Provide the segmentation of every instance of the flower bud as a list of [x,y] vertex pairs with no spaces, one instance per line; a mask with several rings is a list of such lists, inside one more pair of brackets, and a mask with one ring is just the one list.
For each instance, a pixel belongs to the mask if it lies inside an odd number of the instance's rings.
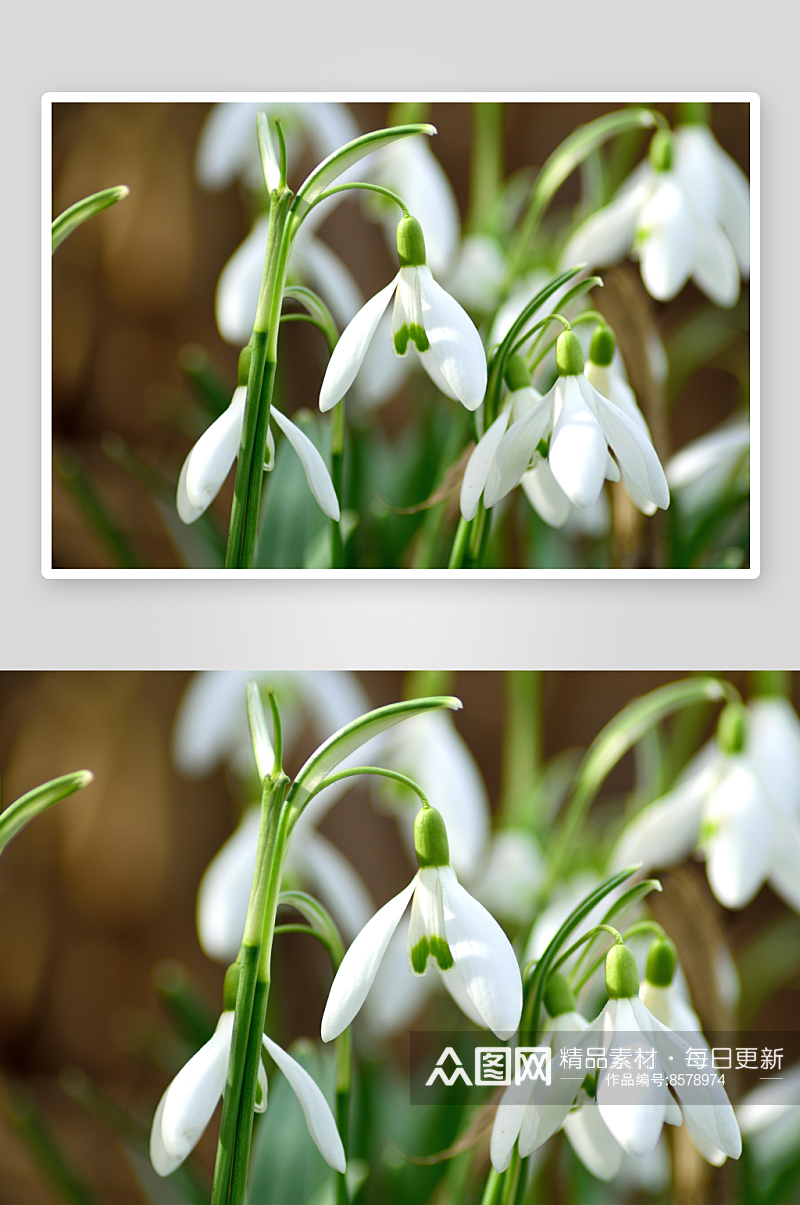
[[616,341],[613,330],[605,325],[597,327],[592,337],[589,355],[589,360],[597,366],[606,367],[610,365],[614,356]]
[[428,867],[448,866],[450,864],[449,843],[445,823],[439,811],[432,807],[428,806],[422,808],[416,817],[414,827],[414,841],[418,863],[421,868]]
[[227,968],[224,979],[223,992],[223,1011],[233,1011],[235,1007],[240,975],[240,965],[238,961],[232,964]]
[[582,347],[579,338],[572,329],[564,332],[558,337],[556,345],[556,359],[559,375],[564,376],[580,375],[584,371],[585,361]]
[[397,230],[397,246],[400,263],[402,267],[422,266],[426,264],[426,252],[424,235],[420,224],[417,219],[408,215],[399,222]]
[[651,167],[657,172],[666,172],[672,169],[674,158],[674,148],[672,134],[669,130],[661,129],[656,132],[651,141],[649,151],[649,159]]
[[546,1009],[552,1018],[566,1013],[574,1012],[576,1007],[575,998],[565,976],[559,972],[554,972],[549,976],[543,997]]
[[676,967],[676,948],[673,942],[666,938],[656,938],[652,943],[648,952],[645,974],[646,980],[655,987],[666,988],[672,984]]
[[745,748],[747,732],[747,715],[745,706],[740,703],[730,703],[723,709],[718,722],[716,735],[718,744],[723,753],[727,755],[741,754]]
[[608,953],[605,966],[606,988],[610,999],[629,998],[638,997],[640,984],[636,961],[630,949],[625,944],[616,944]]
[[241,350],[238,361],[237,378],[237,386],[247,386],[249,377],[250,364],[252,356],[252,349],[249,344]]
[[706,102],[698,101],[681,103],[678,107],[678,120],[680,125],[710,125],[710,105]]
[[505,381],[508,388],[512,393],[525,388],[529,388],[531,384],[531,375],[522,356],[516,353],[508,358],[505,370]]

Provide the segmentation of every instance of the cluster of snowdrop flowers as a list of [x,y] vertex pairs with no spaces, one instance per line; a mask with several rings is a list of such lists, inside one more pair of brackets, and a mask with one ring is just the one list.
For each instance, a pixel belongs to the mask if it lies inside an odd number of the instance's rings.
[[337,1037],[352,1021],[365,1002],[392,937],[410,901],[412,908],[407,944],[409,972],[424,977],[433,962],[451,996],[469,1019],[505,1040],[518,1028],[522,1009],[522,983],[518,963],[508,938],[493,917],[460,885],[451,866],[447,830],[439,811],[425,804],[415,821],[415,845],[419,870],[407,887],[377,911],[348,949],[333,982],[322,1019],[321,1034],[325,1042]]
[[655,1052],[654,1070],[661,1075],[648,1076],[648,1083],[625,1089],[628,1099],[622,1104],[610,1081],[608,1066],[585,1078],[576,1094],[573,1082],[554,1079],[549,1087],[540,1080],[507,1088],[496,1113],[490,1147],[492,1163],[498,1172],[508,1168],[515,1143],[522,1158],[536,1150],[562,1126],[578,1156],[598,1179],[610,1180],[618,1174],[625,1154],[637,1157],[647,1156],[656,1148],[664,1123],[686,1126],[700,1153],[714,1165],[741,1154],[741,1138],[732,1106],[722,1085],[714,1077],[707,1087],[693,1089],[690,1096],[678,1079],[674,1099],[667,1085],[671,1063],[683,1062],[689,1046],[705,1045],[695,1016],[674,993],[675,952],[669,940],[655,941],[648,957],[645,985],[641,988],[635,958],[624,943],[613,946],[606,959],[606,985],[609,1001],[593,1024],[579,1013],[566,979],[558,972],[550,976],[544,998],[552,1020],[545,1039],[555,1055],[565,1046],[585,1052],[589,1046]]
[[393,350],[399,356],[405,356],[412,343],[426,371],[440,391],[463,404],[468,410],[476,410],[483,400],[487,382],[486,357],[479,333],[461,306],[434,280],[427,262],[424,236],[419,220],[406,215],[397,227],[397,248],[401,267],[395,279],[368,302],[343,332],[331,356],[321,388],[319,403],[322,412],[330,410],[342,399],[355,380],[390,299],[395,296],[391,332]]
[[[247,396],[246,380],[249,363],[248,349],[244,349],[240,359],[239,384],[227,409],[210,425],[190,451],[182,467],[177,488],[177,510],[182,521],[187,524],[195,522],[205,511],[219,492],[237,457],[241,442]],[[332,480],[322,457],[306,434],[272,405],[270,409],[270,421],[277,425],[300,460],[311,492],[325,515],[338,522],[340,510]],[[275,462],[275,442],[270,426],[267,433],[268,458],[264,465],[265,471],[271,471]]]
[[[169,1176],[181,1165],[196,1145],[207,1126],[224,1092],[232,1040],[238,967],[233,965],[226,974],[224,1008],[213,1036],[185,1065],[172,1081],[159,1102],[151,1128],[150,1157],[154,1168],[160,1176]],[[319,1087],[300,1064],[266,1035],[262,1034],[263,1045],[294,1091],[302,1108],[310,1135],[326,1162],[339,1172],[344,1172],[346,1163],[344,1149],[331,1111]],[[255,1112],[264,1112],[267,1107],[267,1078],[263,1063],[259,1063]]]
[[640,861],[650,867],[666,867],[680,862],[695,849],[705,856],[709,883],[717,899],[728,908],[743,908],[766,882],[794,909],[800,912],[800,722],[786,699],[756,698],[745,708],[731,703],[721,714],[716,736],[691,760],[672,791],[643,810],[624,831],[611,860],[616,867]]
[[[585,508],[595,504],[606,480],[623,481],[636,505],[647,513],[669,506],[669,489],[645,422],[632,395],[611,367],[615,350],[613,333],[605,326],[594,334],[587,371],[579,338],[572,329],[562,332],[555,347],[559,377],[550,392],[542,398],[530,387],[530,377],[520,360],[511,360],[510,403],[477,445],[465,473],[461,499],[463,516],[470,519],[476,512],[481,493],[487,508],[494,506],[521,481],[555,527],[566,521],[570,504]],[[615,402],[600,392],[600,387],[615,395]]]
[[653,297],[664,302],[676,296],[690,278],[716,304],[730,308],[738,300],[740,275],[749,272],[749,186],[739,166],[719,147],[707,126],[693,123],[674,132],[659,130],[652,139],[648,159],[635,170],[621,188],[615,200],[585,221],[569,240],[561,260],[565,266],[583,262],[594,267],[610,266],[631,252],[639,257],[644,285]]

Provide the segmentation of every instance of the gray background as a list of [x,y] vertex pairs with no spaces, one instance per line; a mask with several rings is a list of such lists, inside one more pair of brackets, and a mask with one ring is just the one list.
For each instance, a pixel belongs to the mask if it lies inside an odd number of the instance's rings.
[[[627,668],[797,665],[798,438],[800,434],[794,277],[798,260],[797,5],[793,3],[416,3],[109,3],[6,3],[2,5],[4,150],[0,198],[5,262],[0,300],[4,400],[0,477],[4,599],[0,667],[385,667],[389,666]],[[756,581],[153,581],[45,581],[40,575],[40,347],[39,330],[40,96],[47,91],[267,90],[471,91],[713,90],[758,92],[762,106],[762,573]]]

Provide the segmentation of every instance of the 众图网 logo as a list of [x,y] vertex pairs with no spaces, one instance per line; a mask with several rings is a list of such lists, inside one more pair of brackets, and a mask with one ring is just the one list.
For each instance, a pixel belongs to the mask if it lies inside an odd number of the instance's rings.
[[474,1079],[470,1078],[460,1058],[452,1046],[446,1046],[425,1083],[431,1087],[437,1080],[449,1087],[459,1080],[468,1086],[502,1085],[507,1086],[513,1082],[517,1085],[540,1080],[548,1086],[551,1082],[551,1051],[549,1047],[517,1047],[513,1050],[508,1047],[477,1047],[474,1056]]

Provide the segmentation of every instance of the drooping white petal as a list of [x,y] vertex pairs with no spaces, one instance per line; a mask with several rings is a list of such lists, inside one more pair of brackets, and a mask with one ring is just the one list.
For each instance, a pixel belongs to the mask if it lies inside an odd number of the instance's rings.
[[[626,1103],[616,1103],[613,1090],[609,1086],[608,1076],[605,1072],[599,1079],[597,1089],[597,1106],[602,1119],[623,1150],[635,1156],[647,1155],[654,1149],[662,1130],[669,1101],[669,1093],[665,1084],[650,1083],[646,1086],[637,1084],[634,1089],[626,1088]],[[635,1042],[631,1036],[642,1031],[633,1006],[642,1002],[623,998],[608,1002],[606,1012],[613,1025],[613,1034],[625,1034],[624,1044],[612,1037],[610,1044],[622,1045],[635,1051]],[[642,1032],[642,1046],[646,1051],[648,1047]]]
[[200,883],[197,902],[197,925],[201,946],[208,957],[221,961],[230,962],[237,956],[242,941],[256,857],[260,812],[257,806],[247,812],[239,826],[210,863]]
[[149,1150],[152,1166],[159,1176],[165,1177],[172,1174],[180,1165],[183,1161],[182,1157],[171,1155],[164,1146],[162,1134],[163,1111],[168,1089],[162,1096],[156,1111],[152,1125]]
[[252,331],[255,318],[268,238],[269,220],[267,215],[257,219],[250,233],[224,267],[218,281],[215,300],[215,310],[217,325],[221,335],[227,342],[241,346],[247,343]]
[[773,859],[774,831],[762,789],[745,758],[729,758],[728,767],[709,799],[704,812],[704,824],[712,827],[713,833],[705,840],[708,878],[714,894],[728,908],[741,908],[751,900],[768,876]]
[[490,1148],[491,1164],[497,1173],[504,1172],[509,1165],[514,1146],[519,1135],[522,1123],[524,1106],[530,1093],[530,1085],[521,1086],[512,1083],[505,1090],[496,1112],[491,1135]]
[[570,516],[571,503],[555,479],[547,462],[543,460],[522,476],[521,485],[528,499],[541,518],[551,527],[562,528]]
[[[414,346],[417,351],[424,350],[422,305],[420,291],[418,269],[404,266],[399,272],[392,316],[392,345],[397,355],[406,356],[409,347]],[[398,337],[404,331],[405,346],[398,346]]]
[[363,410],[369,411],[385,403],[395,394],[413,366],[413,361],[399,357],[394,353],[391,335],[392,314],[386,311],[380,321],[375,335],[368,348],[362,363],[362,370],[357,376],[353,386],[357,403]]
[[[431,867],[425,867],[418,870],[417,883],[412,902],[411,915],[409,924],[407,949],[409,970],[416,974],[426,974],[432,964],[437,964],[432,947],[436,938],[446,941],[443,910],[442,892],[438,870]],[[414,966],[414,952],[421,944],[425,952],[426,961],[421,970]]]
[[522,985],[518,963],[510,942],[497,922],[458,882],[451,867],[443,867],[439,871],[443,897],[446,936],[454,962],[469,996],[487,1026],[503,1039],[511,1036],[518,1028],[522,1007]]
[[608,1182],[618,1174],[623,1160],[623,1150],[613,1137],[603,1121],[596,1104],[592,1103],[584,1105],[569,1114],[563,1124],[563,1128],[576,1154],[591,1173],[599,1179]]
[[727,1155],[712,1143],[697,1121],[694,1111],[690,1109],[684,1111],[684,1120],[688,1131],[697,1149],[706,1161],[715,1166],[721,1166],[726,1161]]
[[285,1076],[296,1095],[303,1111],[310,1135],[326,1162],[336,1170],[343,1173],[346,1167],[345,1153],[332,1113],[320,1089],[306,1070],[264,1033],[263,1043],[268,1052]]
[[446,989],[457,1006],[472,1023],[480,1028],[485,1028],[485,1021],[468,994],[457,968],[454,967],[445,972],[440,972],[440,977]]
[[240,444],[247,390],[245,386],[236,388],[230,405],[208,428],[193,447],[182,468],[177,495],[178,514],[184,523],[192,523],[203,514],[218,493],[236,458]]
[[697,843],[704,804],[709,790],[717,781],[719,770],[717,763],[688,777],[665,796],[643,810],[625,829],[609,863],[618,869],[641,861],[645,868],[670,866],[680,861],[694,849]]
[[553,434],[548,455],[548,463],[557,483],[571,502],[580,507],[590,506],[597,500],[604,483],[608,457],[607,443],[591,403],[581,385],[585,383],[587,390],[591,388],[581,374],[577,376],[559,377],[556,387]]
[[595,412],[605,437],[615,453],[626,482],[630,482],[640,494],[658,506],[665,508],[669,505],[669,489],[663,469],[652,444],[640,425],[594,389],[584,377],[578,377],[578,381],[585,400],[589,401],[589,393],[594,403]]
[[695,124],[678,128],[674,134],[674,173],[687,197],[707,222],[720,223],[723,206],[723,188],[713,149],[716,143],[707,126]]
[[726,235],[716,225],[697,220],[697,238],[694,269],[692,275],[694,282],[717,305],[729,308],[735,304],[739,295],[739,271],[735,253]]
[[226,1011],[221,1015],[214,1035],[185,1065],[172,1082],[164,1098],[161,1122],[161,1133],[164,1147],[168,1154],[183,1161],[196,1144],[209,1122],[224,1089],[233,1028],[234,1011]]
[[551,425],[556,394],[556,386],[547,395],[508,429],[500,442],[488,474],[484,494],[484,502],[487,507],[492,507],[520,482],[530,463],[540,441],[546,434]]
[[215,670],[197,674],[191,680],[183,696],[176,720],[172,746],[173,759],[179,773],[190,776],[202,776],[208,773],[226,757],[237,744],[243,727],[246,729],[245,696],[246,683],[251,675],[246,671],[232,670],[223,671]]
[[[408,923],[402,920],[389,943],[364,1005],[362,1015],[370,1031],[377,1036],[385,1038],[408,1029],[410,1024],[421,1011],[431,992],[439,984],[436,976],[423,977],[409,974],[407,953]],[[441,978],[448,979],[454,972],[448,972]]]
[[215,105],[206,119],[198,141],[195,163],[195,175],[201,187],[213,191],[222,190],[238,176],[243,174],[257,154],[256,121],[258,109],[267,106],[254,102],[224,102]]
[[588,359],[585,369],[585,376],[596,392],[610,401],[638,425],[652,443],[649,429],[642,413],[638,406],[633,390],[621,373],[617,363],[618,356],[609,366],[600,366]]
[[772,825],[774,834],[771,872],[768,880],[774,891],[784,899],[786,903],[796,911],[800,913],[800,822],[796,819],[775,811],[772,818]]
[[734,248],[743,277],[749,275],[750,259],[750,188],[746,177],[738,165],[722,148],[716,145],[716,163],[722,185],[723,203],[720,222]]
[[640,253],[642,278],[649,293],[659,301],[670,300],[681,290],[692,273],[696,259],[697,233],[695,217],[679,185],[671,173],[661,173],[652,193],[642,208],[638,218],[637,237]]
[[339,926],[346,940],[351,941],[368,922],[376,909],[365,885],[353,866],[335,845],[309,825],[303,825],[304,815],[295,829],[290,854],[293,863],[311,889],[328,909]]
[[[436,387],[446,396],[455,402],[460,400],[442,372],[431,350],[427,350],[418,357],[425,371]],[[398,357],[398,363],[403,361]]]
[[485,351],[478,331],[462,307],[434,279],[426,265],[417,269],[422,307],[423,323],[433,357],[456,397],[468,410],[476,410],[483,400],[487,382],[487,367]]
[[379,322],[397,286],[399,275],[392,282],[367,302],[344,331],[335,347],[327,367],[320,394],[320,409],[324,412],[330,410],[343,398],[354,381]]
[[310,439],[289,419],[272,406],[269,414],[285,435],[297,454],[303,467],[310,490],[325,515],[338,522],[340,516],[340,508],[329,472],[321,456]]
[[760,781],[767,790],[771,799],[787,816],[800,817],[800,721],[787,698],[755,698],[748,705],[747,753]]
[[348,949],[333,982],[322,1018],[321,1033],[323,1041],[331,1041],[349,1025],[363,1004],[389,942],[415,889],[416,876],[404,890],[378,910]]
[[511,413],[511,408],[507,407],[499,416],[485,433],[476,446],[467,464],[463,478],[460,499],[461,513],[465,520],[470,521],[477,512],[481,495],[485,486],[490,465],[501,440],[506,431]]
[[651,182],[647,179],[616,197],[611,203],[593,215],[577,229],[569,241],[561,257],[561,268],[565,269],[584,262],[590,267],[599,267],[611,265],[627,255],[632,246],[637,223],[637,216],[651,189]]
[[741,1132],[748,1136],[756,1133],[789,1113],[797,1110],[798,1106],[787,1102],[797,1099],[797,1094],[800,1089],[800,1064],[796,1063],[785,1072],[782,1081],[763,1082],[746,1094],[737,1105],[736,1112]]

